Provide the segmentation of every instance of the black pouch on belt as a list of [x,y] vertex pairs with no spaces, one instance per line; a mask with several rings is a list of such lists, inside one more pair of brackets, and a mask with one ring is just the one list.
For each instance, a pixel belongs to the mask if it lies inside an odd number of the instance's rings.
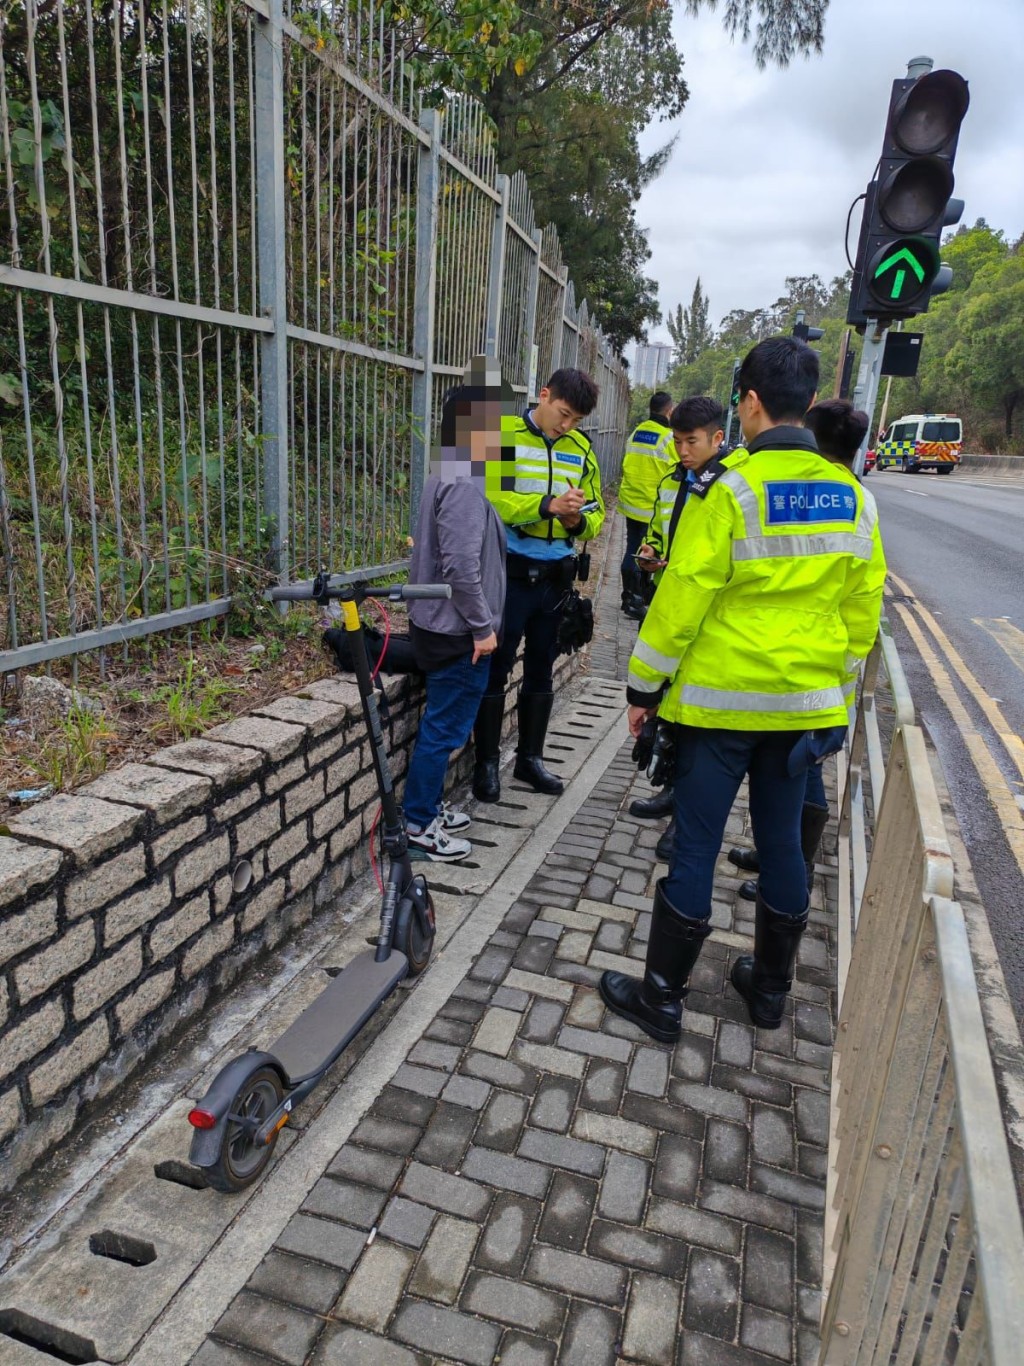
[[573,589],[567,595],[562,607],[562,613],[558,636],[558,653],[570,654],[581,649],[592,640],[594,627],[592,602]]

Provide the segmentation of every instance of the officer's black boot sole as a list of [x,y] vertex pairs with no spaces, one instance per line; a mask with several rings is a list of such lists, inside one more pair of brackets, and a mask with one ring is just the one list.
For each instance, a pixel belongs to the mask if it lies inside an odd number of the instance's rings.
[[664,816],[670,816],[674,808],[674,796],[671,788],[667,788],[661,793],[646,799],[636,799],[631,802],[629,809],[630,814],[641,819],[658,819]]
[[637,1026],[650,1037],[661,1043],[674,1043],[681,1036],[682,1003],[667,1003],[663,1005],[648,1005],[643,996],[644,981],[621,973],[606,971],[599,980],[598,991],[605,1005],[616,1014]]
[[516,779],[525,782],[537,792],[548,795],[559,795],[565,789],[562,780],[550,772],[543,763],[543,747],[553,704],[553,693],[525,693],[520,695],[518,707],[519,740],[513,775]]
[[670,903],[664,892],[664,880],[660,880],[656,887],[647,956],[642,980],[617,972],[604,972],[599,983],[599,993],[607,1007],[660,1042],[673,1043],[681,1034],[682,1003],[687,993],[689,976],[699,956],[704,940],[711,931],[710,922],[685,917]]
[[499,802],[501,794],[499,767],[499,759],[483,759],[475,763],[472,782],[472,789],[473,795],[478,801],[489,804]]
[[499,770],[501,733],[504,714],[505,699],[503,694],[488,694],[481,699],[474,727],[475,763],[472,785],[473,796],[483,803],[495,803],[500,799],[501,791]]
[[756,873],[760,871],[760,861],[756,850],[752,850],[737,848],[731,848],[727,854],[728,861],[738,868],[743,871]]
[[564,789],[564,783],[546,768],[539,756],[517,755],[513,770],[513,778],[526,783],[536,792],[547,795],[560,795]]
[[793,973],[800,939],[807,925],[808,910],[797,916],[783,915],[768,906],[758,892],[756,897],[755,954],[738,957],[729,975],[733,986],[746,1003],[751,1020],[758,1027],[771,1030],[778,1029],[783,1021],[786,1000],[792,984]]

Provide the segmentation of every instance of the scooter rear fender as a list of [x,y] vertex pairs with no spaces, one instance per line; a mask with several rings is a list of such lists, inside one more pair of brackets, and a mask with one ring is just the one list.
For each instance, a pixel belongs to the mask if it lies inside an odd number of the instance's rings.
[[196,1107],[207,1111],[216,1117],[217,1123],[209,1129],[194,1129],[188,1158],[192,1164],[199,1167],[211,1166],[216,1162],[222,1146],[224,1128],[227,1121],[231,1103],[247,1077],[255,1070],[264,1066],[274,1069],[285,1083],[278,1060],[271,1054],[253,1049],[233,1058],[221,1069]]

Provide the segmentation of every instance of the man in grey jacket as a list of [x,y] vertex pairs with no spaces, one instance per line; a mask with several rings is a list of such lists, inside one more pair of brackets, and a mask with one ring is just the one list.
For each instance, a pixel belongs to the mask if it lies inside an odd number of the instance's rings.
[[410,583],[446,583],[452,587],[452,599],[416,601],[410,604],[411,635],[418,665],[425,673],[427,699],[407,777],[404,804],[411,856],[438,861],[458,861],[469,855],[472,845],[455,834],[470,825],[469,815],[452,809],[443,800],[444,781],[451,753],[467,743],[489,675],[489,658],[498,645],[506,587],[505,570],[506,538],[503,523],[485,496],[484,466],[488,459],[501,460],[501,377],[495,361],[477,357],[467,369],[463,384],[446,395],[441,418],[441,447],[432,457],[431,474],[424,487],[410,571]]

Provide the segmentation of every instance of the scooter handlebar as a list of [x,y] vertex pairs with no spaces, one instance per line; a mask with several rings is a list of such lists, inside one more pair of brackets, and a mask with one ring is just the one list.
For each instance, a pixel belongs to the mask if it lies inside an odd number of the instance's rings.
[[273,601],[310,601],[314,597],[312,583],[302,582],[274,586],[267,590],[266,596]]
[[266,594],[270,600],[295,602],[317,600],[324,598],[336,599],[353,596],[358,599],[369,597],[389,598],[395,600],[451,599],[452,595],[451,585],[444,584],[393,585],[377,589],[367,588],[362,585],[324,585],[318,593],[316,582],[299,582],[271,587]]
[[452,595],[452,587],[447,584],[422,584],[418,585],[401,585],[401,596],[403,600],[440,599],[450,599]]

